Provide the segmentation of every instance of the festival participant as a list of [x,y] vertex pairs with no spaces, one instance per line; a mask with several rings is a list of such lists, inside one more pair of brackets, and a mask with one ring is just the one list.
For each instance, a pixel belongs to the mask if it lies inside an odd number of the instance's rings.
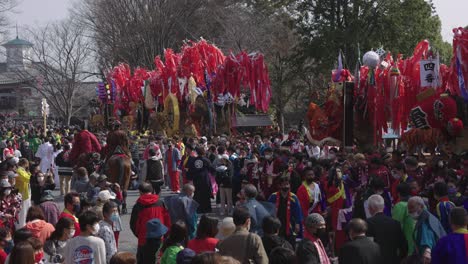
[[448,195],[448,185],[443,182],[438,182],[434,184],[433,191],[434,197],[438,202],[436,206],[436,210],[437,216],[442,225],[447,233],[451,233],[452,231],[450,225],[449,218],[450,212],[455,206],[455,204],[449,200]]
[[390,188],[393,181],[393,178],[391,178],[391,174],[387,167],[386,166],[382,164],[382,161],[380,157],[376,155],[376,156],[372,157],[370,161],[369,172],[370,175],[373,175],[379,178],[383,181],[385,189],[386,188]]
[[163,200],[161,200],[157,194],[153,194],[152,186],[148,183],[142,183],[139,187],[140,196],[137,201],[132,211],[130,222],[130,227],[134,235],[138,238],[138,242],[137,255],[138,263],[144,263],[143,257],[144,253],[143,249],[146,243],[146,236],[147,232],[146,227],[146,223],[150,220],[154,218],[160,219],[161,223],[166,226],[170,226],[171,224],[169,213],[165,207]]
[[263,230],[263,234],[262,241],[265,249],[270,259],[270,255],[273,249],[277,247],[282,247],[287,248],[293,250],[293,246],[286,240],[282,237],[278,235],[281,227],[281,222],[278,218],[271,216],[267,216],[269,217],[264,218],[262,225]]
[[361,153],[358,153],[354,155],[354,161],[356,165],[357,173],[358,178],[360,183],[360,186],[363,187],[367,186],[369,179],[369,168],[368,163],[365,156]]
[[303,171],[303,175],[304,181],[297,191],[297,197],[301,206],[302,212],[304,219],[312,213],[321,213],[321,205],[322,197],[320,187],[314,180],[317,178],[312,167],[306,167]]
[[445,231],[439,220],[428,211],[423,200],[420,196],[413,196],[408,201],[408,214],[416,221],[414,236],[413,234],[415,245],[415,253],[414,257],[420,261],[424,263],[430,263],[431,259],[431,252],[440,238],[446,235]]
[[169,178],[170,182],[170,186],[173,192],[178,193],[180,192],[179,177],[179,165],[181,161],[182,157],[180,150],[176,147],[174,146],[174,142],[175,141],[171,140],[168,143],[168,148],[166,152],[164,163],[164,165],[167,169],[167,175]]
[[424,177],[424,173],[423,169],[419,165],[417,158],[413,156],[408,156],[404,161],[405,168],[407,173],[409,177],[415,180],[420,187],[424,186],[425,182]]
[[330,213],[331,225],[332,229],[335,233],[335,248],[339,249],[343,244],[345,240],[345,234],[343,230],[338,230],[338,214],[340,209],[346,208],[350,207],[351,202],[347,192],[346,187],[342,178],[342,173],[341,168],[337,167],[332,167],[329,172],[328,179],[325,186],[327,201],[330,208]]
[[14,150],[13,145],[11,141],[7,141],[6,144],[6,146],[3,151],[3,159],[6,160],[8,156],[13,157],[14,157]]
[[218,234],[217,233],[216,238],[220,241],[225,239],[234,233],[236,226],[234,225],[233,218],[231,217],[225,217],[221,222]]
[[302,237],[302,213],[300,204],[298,199],[296,195],[290,192],[290,187],[289,178],[282,176],[278,180],[280,191],[274,193],[269,197],[268,201],[275,204],[276,210],[276,215],[280,220],[282,224],[280,230],[279,235],[285,238],[292,244],[294,244],[297,237]]
[[40,200],[45,190],[54,190],[56,186],[54,180],[52,173],[48,173],[44,174],[39,170],[30,178],[31,196],[31,200],[33,201],[34,205],[38,205],[40,204]]
[[168,208],[172,208],[169,211],[171,222],[183,221],[187,226],[189,238],[192,239],[195,235],[198,216],[196,212],[199,205],[193,198],[195,191],[195,187],[191,184],[184,184],[181,194],[167,197],[165,200]]
[[51,139],[47,136],[44,140],[44,143],[40,145],[35,155],[35,157],[39,158],[41,160],[40,163],[40,168],[42,173],[46,173],[51,170],[51,166],[53,162],[54,158],[54,146],[50,143]]
[[115,194],[110,192],[109,190],[103,190],[98,193],[98,195],[95,206],[93,206],[90,210],[96,213],[101,221],[102,219],[103,221],[103,208],[105,204],[112,200],[115,200],[116,198]]
[[87,211],[79,216],[79,220],[81,233],[68,241],[64,250],[65,264],[71,264],[83,262],[85,263],[104,264],[106,263],[106,249],[104,241],[100,238],[96,237],[99,231],[99,220],[96,214],[90,211]]
[[215,173],[215,169],[212,165],[210,161],[205,157],[205,152],[203,148],[197,147],[196,149],[197,157],[191,160],[190,164],[188,164],[189,171],[187,172],[193,180],[193,185],[195,186],[195,190],[194,199],[199,205],[197,212],[200,213],[210,213],[212,209],[211,204],[212,188],[209,173]]
[[63,211],[60,215],[59,218],[59,222],[61,218],[68,218],[74,221],[75,229],[75,237],[79,235],[80,233],[80,225],[77,217],[76,217],[80,211],[80,197],[78,193],[74,192],[69,192],[71,193],[66,194],[64,198],[64,207],[65,207]]
[[236,231],[224,240],[218,243],[217,248],[222,255],[230,256],[243,263],[247,263],[251,262],[259,264],[268,264],[268,257],[263,246],[261,238],[254,233],[249,232],[251,221],[251,215],[248,208],[242,206],[234,208],[233,217],[234,223],[236,226]]
[[4,263],[14,263],[31,264],[35,264],[35,254],[34,249],[31,243],[27,241],[22,241],[20,242],[15,244],[11,253],[8,257],[7,261]]
[[406,174],[405,166],[401,163],[396,163],[392,168],[391,173],[393,180],[390,191],[391,192],[392,200],[393,204],[394,204],[398,203],[400,198],[397,191],[397,186],[402,183],[406,183],[409,179],[407,172]]
[[58,221],[55,227],[55,231],[51,235],[49,239],[44,243],[44,252],[48,254],[50,263],[64,263],[64,250],[67,243],[74,236],[75,230],[74,223],[71,219],[67,218],[63,218]]
[[275,180],[280,174],[281,170],[284,166],[280,158],[273,155],[273,150],[270,148],[266,148],[264,151],[264,160],[259,169],[261,173],[260,182],[261,189],[264,197],[269,197],[273,192],[277,191],[277,186],[275,186],[276,182]]
[[369,212],[373,216],[367,219],[368,228],[367,232],[367,236],[373,238],[373,241],[380,245],[383,263],[393,264],[394,263],[400,263],[407,255],[407,242],[399,222],[386,215],[383,213],[385,205],[384,200],[381,195],[375,194],[368,198]]
[[359,218],[354,218],[349,222],[348,227],[348,234],[350,238],[350,241],[346,242],[340,250],[339,255],[339,263],[342,264],[367,263],[381,263],[382,259],[381,251],[378,244],[374,242],[366,236],[367,229],[367,225],[365,221]]
[[4,264],[8,255],[11,251],[13,247],[13,242],[10,230],[4,227],[0,227],[0,264]]
[[[147,222],[146,225],[147,234],[146,235],[146,242],[142,250],[142,258],[145,263],[156,263],[156,259],[158,254],[158,252],[161,247],[163,236],[167,233],[168,229],[165,225],[164,226],[158,218],[154,218]],[[137,260],[132,264],[137,264]]]
[[454,264],[463,264],[468,263],[468,238],[467,221],[468,217],[467,212],[464,208],[460,207],[455,207],[450,212],[450,223],[453,233],[441,238],[437,243],[435,247],[431,253],[431,263],[436,264],[443,264],[447,263]]

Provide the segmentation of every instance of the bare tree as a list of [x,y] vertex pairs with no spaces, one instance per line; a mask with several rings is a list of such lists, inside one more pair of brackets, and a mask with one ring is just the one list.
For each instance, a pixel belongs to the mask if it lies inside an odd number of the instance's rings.
[[18,69],[14,72],[22,79],[28,82],[35,92],[46,98],[49,104],[58,116],[62,118],[69,125],[71,118],[83,108],[88,106],[87,102],[95,93],[94,85],[90,85],[88,72],[90,72],[89,68],[93,66],[93,54],[90,48],[90,44],[89,40],[83,33],[83,29],[76,27],[71,19],[63,21],[30,30],[31,40],[34,43],[31,70]]
[[9,23],[8,14],[14,11],[14,9],[18,4],[18,0],[0,0],[0,31],[1,33],[5,33],[6,29],[5,31],[6,25],[7,27]]

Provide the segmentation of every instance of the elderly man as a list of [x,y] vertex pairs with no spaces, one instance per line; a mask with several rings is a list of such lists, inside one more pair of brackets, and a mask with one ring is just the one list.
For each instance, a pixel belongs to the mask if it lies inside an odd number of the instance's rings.
[[257,190],[255,186],[251,184],[247,184],[242,190],[243,194],[245,195],[246,199],[245,203],[243,205],[247,207],[249,211],[251,218],[251,226],[250,231],[257,234],[261,236],[263,235],[262,224],[264,218],[270,216],[271,214],[264,206],[263,204],[256,200],[257,194]]
[[367,235],[369,237],[373,237],[374,241],[379,244],[383,258],[381,262],[390,264],[395,263],[400,263],[403,258],[407,256],[407,249],[408,245],[399,222],[385,215],[383,212],[385,205],[384,199],[379,194],[374,194],[368,198],[369,213],[373,216],[367,219],[368,228]]
[[379,245],[372,241],[370,238],[366,237],[367,225],[365,221],[359,218],[354,218],[349,222],[348,227],[348,234],[351,240],[344,244],[340,251],[339,256],[339,263],[342,264],[370,263],[381,263],[382,258],[380,249]]
[[325,220],[322,215],[316,213],[312,213],[306,218],[304,223],[305,227],[304,238],[300,243],[297,248],[296,252],[298,263],[317,264],[326,264],[331,263],[329,259],[321,239],[327,239],[326,226]]
[[468,218],[467,211],[462,207],[454,207],[450,212],[450,222],[451,228],[454,232],[440,239],[437,243],[435,247],[432,252],[432,264],[442,264],[446,263],[457,264],[463,264],[468,263],[468,233],[467,226]]
[[440,238],[446,235],[445,231],[439,220],[428,211],[423,200],[420,196],[413,196],[408,201],[408,213],[413,219],[417,221],[415,227],[414,236],[413,234],[415,245],[415,258],[420,258],[423,263],[431,263],[431,251],[434,247]]
[[165,199],[165,202],[168,208],[170,208],[169,213],[172,223],[179,221],[183,221],[187,226],[189,234],[189,238],[195,237],[196,226],[198,218],[196,211],[199,205],[193,198],[195,191],[195,187],[191,184],[185,184],[182,189],[182,193],[176,195],[170,196]]

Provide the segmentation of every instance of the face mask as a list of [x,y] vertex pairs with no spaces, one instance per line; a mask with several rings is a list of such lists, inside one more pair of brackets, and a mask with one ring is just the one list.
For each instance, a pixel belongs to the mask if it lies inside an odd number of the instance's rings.
[[76,214],[80,212],[80,204],[74,204],[73,207],[73,212]]
[[97,235],[99,231],[100,227],[98,223],[96,223],[93,227],[92,235],[93,233],[93,235]]
[[342,177],[342,172],[341,171],[337,171],[336,174],[338,179],[341,179]]
[[457,189],[453,187],[451,188],[449,188],[448,191],[450,194],[455,194],[457,191]]
[[14,243],[12,239],[8,240],[3,241],[5,242],[4,250],[7,254],[11,253],[12,250],[14,246]]
[[37,178],[38,180],[38,182],[43,182],[44,181],[44,177],[43,178],[42,176]]
[[4,195],[7,196],[11,194],[11,189],[7,189],[4,191]]
[[411,218],[414,218],[412,219],[417,220],[419,217],[419,213],[418,212],[414,212],[409,214]]
[[288,192],[290,188],[288,187],[283,187],[281,190],[284,192]]
[[37,263],[41,262],[44,256],[44,252],[39,252],[41,253],[36,253],[35,256],[35,263]]
[[110,221],[117,222],[119,220],[119,216],[118,213],[113,213],[110,218],[112,220]]
[[383,194],[383,191],[376,191],[376,194],[381,195]]
[[309,184],[311,184],[313,182],[313,178],[309,178],[305,180],[307,181],[306,182]]
[[74,237],[75,233],[75,230],[73,229],[71,230],[70,230],[69,234],[69,238],[70,238]]
[[314,235],[318,238],[322,239],[322,238],[326,237],[327,233],[326,234],[326,229],[324,228],[319,228]]
[[393,173],[392,171],[392,177],[395,179],[399,179],[402,177],[397,173]]
[[269,160],[273,157],[270,155],[265,155],[265,157],[268,161]]

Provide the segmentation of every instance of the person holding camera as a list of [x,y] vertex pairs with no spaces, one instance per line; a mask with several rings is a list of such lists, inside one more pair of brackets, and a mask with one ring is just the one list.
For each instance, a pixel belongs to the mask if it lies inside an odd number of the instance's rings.
[[54,181],[53,174],[49,172],[45,173],[46,174],[42,173],[40,170],[32,176],[30,181],[31,189],[31,198],[35,205],[39,205],[40,204],[40,200],[43,195],[45,190],[54,190],[56,186]]

